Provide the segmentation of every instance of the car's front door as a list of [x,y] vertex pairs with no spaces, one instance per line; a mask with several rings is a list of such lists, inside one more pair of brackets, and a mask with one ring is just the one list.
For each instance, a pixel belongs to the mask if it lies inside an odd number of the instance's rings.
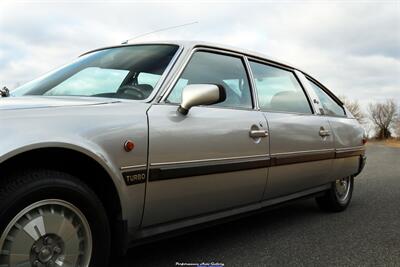
[[294,70],[288,69],[250,60],[250,65],[253,75],[259,101],[259,105],[265,116],[269,125],[271,166],[269,172],[267,186],[263,199],[269,199],[277,197],[281,197],[328,183],[334,155],[335,156],[332,132],[328,120],[323,117],[315,115],[311,104],[296,75]]
[[[268,137],[250,137],[251,130],[267,131],[265,119],[261,113],[253,109],[252,95],[242,56],[221,54],[209,51],[199,50],[193,53],[189,62],[177,80],[163,103],[153,105],[148,112],[149,122],[149,176],[147,186],[143,226],[147,226],[219,211],[260,201],[262,197],[267,175],[268,153]],[[220,104],[192,107],[186,116],[177,112],[183,87],[189,84],[205,84],[205,83],[222,85],[226,91],[226,100]]]

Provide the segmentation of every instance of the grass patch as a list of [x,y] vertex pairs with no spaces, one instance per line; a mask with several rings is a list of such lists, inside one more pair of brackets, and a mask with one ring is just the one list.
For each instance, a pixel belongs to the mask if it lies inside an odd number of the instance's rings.
[[368,143],[379,144],[385,145],[391,147],[395,147],[400,148],[400,139],[396,138],[392,138],[390,139],[384,140],[380,140],[374,139],[368,140]]

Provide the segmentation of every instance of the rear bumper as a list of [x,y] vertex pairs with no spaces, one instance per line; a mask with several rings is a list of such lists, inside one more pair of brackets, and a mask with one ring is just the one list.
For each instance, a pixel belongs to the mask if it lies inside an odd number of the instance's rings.
[[360,155],[359,162],[359,167],[358,171],[354,176],[354,177],[360,174],[364,168],[365,166],[367,157],[364,155]]

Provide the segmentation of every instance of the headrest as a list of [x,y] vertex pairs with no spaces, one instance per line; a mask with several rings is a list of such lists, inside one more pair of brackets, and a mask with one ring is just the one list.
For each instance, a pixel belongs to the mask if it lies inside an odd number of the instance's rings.
[[310,111],[308,106],[304,105],[304,101],[302,101],[304,98],[301,92],[287,91],[283,91],[274,95],[271,100],[270,105],[271,109],[278,111],[296,112],[305,113],[309,113]]

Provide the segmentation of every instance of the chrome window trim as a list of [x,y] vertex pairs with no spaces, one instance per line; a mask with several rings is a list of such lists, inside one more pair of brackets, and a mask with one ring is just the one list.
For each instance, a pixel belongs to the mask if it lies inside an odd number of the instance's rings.
[[[272,113],[299,114],[300,115],[316,115],[316,110],[311,99],[307,89],[306,88],[303,84],[301,80],[298,76],[295,68],[288,67],[284,65],[281,65],[277,63],[268,61],[269,60],[260,60],[262,59],[247,56],[246,58],[247,58],[249,64],[249,68],[252,74],[252,72],[250,64],[251,60],[257,63],[269,66],[276,68],[285,70],[291,72],[299,84],[306,98],[310,108],[310,113],[295,112],[281,111],[264,109],[261,107],[259,107],[259,110],[263,112]],[[253,79],[255,91],[257,91],[257,89],[257,88],[255,83]],[[258,91],[256,95],[258,96]],[[259,106],[259,103],[256,104]],[[257,98],[257,102],[258,101],[258,97]]]
[[[177,103],[167,103],[166,100],[181,76],[183,72],[189,63],[191,59],[196,52],[202,51],[214,53],[239,58],[241,59],[244,69],[246,73],[249,85],[249,89],[251,94],[252,108],[228,107],[214,107],[217,108],[238,109],[239,110],[256,110],[256,104],[251,83],[250,72],[248,72],[246,65],[246,58],[244,54],[238,52],[223,50],[224,49],[213,48],[201,46],[194,46],[191,50],[187,57],[182,64],[171,81],[168,85],[166,90],[164,90],[163,94],[159,102],[159,103],[168,105]],[[201,106],[204,107],[213,107],[211,106]]]
[[250,81],[249,81],[252,93],[252,96],[255,110],[260,111],[259,103],[258,98],[258,93],[256,89],[256,85],[254,81],[254,79],[253,72],[252,72],[248,58],[245,54],[244,57],[244,58],[246,70],[248,73],[248,74]]
[[265,113],[282,114],[298,115],[301,116],[313,116],[316,114],[308,113],[293,112],[285,111],[279,111],[263,109],[258,110]]

